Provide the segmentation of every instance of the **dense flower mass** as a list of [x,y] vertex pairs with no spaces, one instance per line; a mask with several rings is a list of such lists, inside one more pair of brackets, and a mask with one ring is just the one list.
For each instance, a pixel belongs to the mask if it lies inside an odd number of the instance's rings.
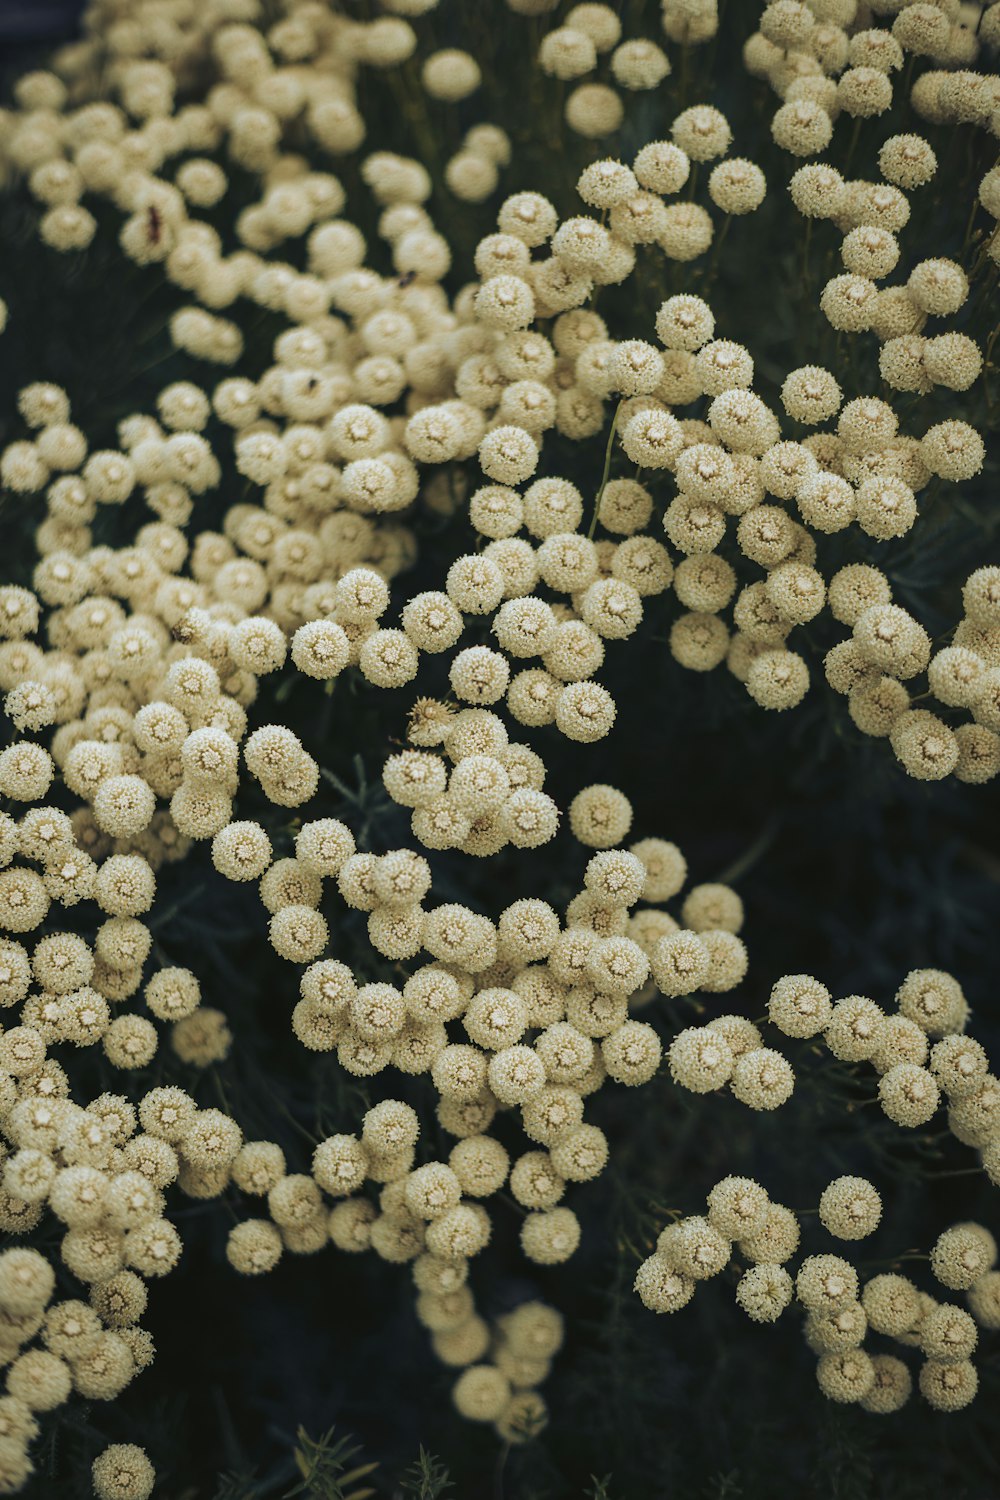
[[[658,651],[691,674],[731,674],[748,721],[819,696],[849,755],[880,738],[890,775],[983,784],[1000,774],[1000,562],[962,553],[952,619],[923,618],[905,566],[934,543],[939,515],[977,503],[997,333],[983,309],[1000,263],[1000,166],[977,172],[957,248],[926,206],[949,132],[974,164],[1000,128],[1000,5],[772,0],[743,46],[743,73],[702,98],[666,92],[718,33],[715,0],[619,7],[494,0],[495,25],[520,27],[540,121],[573,144],[538,189],[520,183],[510,120],[480,112],[492,57],[449,44],[449,0],[387,0],[366,20],[318,0],[91,0],[85,36],[21,79],[0,122],[0,160],[11,191],[27,195],[45,249],[72,259],[110,234],[119,259],[169,296],[170,381],[107,432],[89,431],[59,383],[25,384],[0,469],[5,500],[32,518],[31,580],[0,585],[0,686],[9,734],[0,755],[0,1224],[11,1243],[0,1255],[0,1494],[16,1493],[32,1474],[34,1445],[64,1402],[110,1402],[153,1361],[146,1290],[182,1257],[185,1201],[226,1200],[231,1271],[258,1278],[289,1256],[366,1252],[402,1269],[460,1415],[518,1444],[540,1432],[565,1327],[550,1277],[498,1312],[474,1264],[513,1205],[523,1287],[586,1248],[578,1188],[615,1167],[616,1138],[594,1119],[594,1096],[667,1080],[679,1095],[731,1095],[753,1128],[829,1066],[902,1132],[944,1127],[1000,1185],[1000,1092],[957,976],[927,967],[893,975],[883,996],[840,995],[813,974],[773,974],[765,1016],[723,1010],[750,967],[738,880],[693,881],[669,826],[633,828],[633,786],[607,783],[595,755],[620,718],[614,665],[622,654]],[[912,1397],[953,1413],[977,1395],[977,1344],[1000,1326],[997,1244],[982,1224],[958,1221],[924,1247],[941,1301],[897,1271],[872,1271],[850,1244],[893,1229],[878,1182],[844,1170],[794,1212],[743,1174],[686,1187],[628,1273],[645,1308],[679,1314],[719,1276],[755,1324],[798,1315],[824,1397],[890,1415]],[[302,1076],[326,1053],[366,1103],[293,1159],[202,1083],[240,1046],[240,1015],[172,954],[160,872],[202,853],[222,880],[256,891],[254,942],[293,966]],[[768,232],[796,249],[798,312],[818,334],[780,371],[712,309],[722,245]],[[377,817],[324,763],[324,735],[350,739],[355,701],[380,724]],[[115,1441],[92,1465],[100,1500],[147,1500],[156,1474],[141,1446]],[[726,118],[726,90],[754,89],[770,123],[767,175]],[[394,90],[417,155],[384,148],[365,104],[373,77]],[[500,872],[489,911],[458,873],[492,860]],[[325,710],[321,731],[285,709],[305,678]],[[556,899],[537,853],[559,838],[566,899]],[[802,1254],[800,1216],[815,1213],[829,1248]],[[260,325],[275,331],[261,362],[248,345]],[[338,937],[349,918],[365,933],[360,951]]]

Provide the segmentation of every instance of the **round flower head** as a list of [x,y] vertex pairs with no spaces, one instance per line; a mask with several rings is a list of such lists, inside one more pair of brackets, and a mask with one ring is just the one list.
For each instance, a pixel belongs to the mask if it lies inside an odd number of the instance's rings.
[[476,61],[467,53],[452,48],[431,54],[423,65],[421,77],[424,88],[432,97],[449,102],[455,102],[468,96],[478,88],[480,81],[480,71]]
[[710,216],[700,205],[689,203],[676,203],[668,206],[664,212],[661,232],[658,237],[659,244],[670,259],[685,262],[695,259],[707,251],[711,243],[714,231]]
[[498,227],[502,233],[510,234],[533,248],[544,244],[555,230],[558,222],[556,211],[552,204],[539,193],[525,192],[510,196],[501,206],[497,219]]
[[824,1354],[817,1364],[817,1379],[821,1390],[828,1399],[841,1403],[861,1402],[868,1395],[875,1383],[874,1365],[870,1357],[860,1349],[853,1348],[845,1352]]
[[94,1461],[92,1467],[92,1478],[95,1495],[101,1500],[148,1500],[155,1484],[155,1472],[152,1464],[143,1449],[133,1444],[119,1444],[109,1445]]
[[670,637],[670,653],[679,664],[689,670],[704,672],[712,670],[724,661],[729,647],[729,634],[725,624],[716,614],[694,612],[677,617],[672,627]]
[[956,727],[955,736],[959,749],[959,757],[955,769],[956,779],[971,784],[980,784],[990,780],[1000,772],[1000,736],[978,724],[967,724]]
[[[664,517],[664,528],[669,539],[677,549],[689,555],[702,555],[714,552],[725,535],[726,525],[725,516],[720,506],[710,499],[701,498],[693,490],[680,494],[668,507]],[[697,476],[695,483],[706,487],[717,479],[720,489],[725,475],[725,465],[695,458],[691,466]]]
[[703,1217],[692,1216],[668,1227],[659,1237],[657,1248],[680,1273],[696,1281],[710,1278],[720,1273],[728,1263],[732,1252],[732,1241]]
[[819,1313],[830,1312],[857,1300],[858,1280],[856,1272],[849,1262],[838,1256],[824,1254],[807,1257],[802,1264],[796,1278],[796,1294],[799,1300],[809,1311]]
[[746,680],[747,691],[761,707],[783,710],[796,706],[804,697],[809,685],[808,669],[804,660],[794,652],[782,650],[763,651],[750,665]]
[[[701,373],[703,383],[711,382],[717,387],[725,381],[724,389],[709,406],[708,418],[715,436],[735,453],[760,455],[778,440],[778,423],[773,413],[754,393],[742,387],[742,378],[737,384],[735,374],[744,361],[745,350],[732,356],[733,345],[721,350],[711,345],[699,352],[695,363],[703,361]],[[716,373],[723,361],[727,367],[727,374]],[[711,360],[706,359],[706,349],[711,351]]]
[[565,119],[570,128],[586,138],[595,139],[611,135],[620,127],[624,114],[624,109],[620,96],[613,90],[602,83],[580,84],[568,97],[565,108]]
[[683,294],[668,298],[659,308],[656,318],[656,329],[657,335],[666,348],[685,350],[695,352],[711,339],[714,328],[714,318],[709,306],[699,297]]
[[645,1307],[656,1313],[668,1313],[678,1311],[688,1303],[694,1294],[696,1282],[692,1277],[684,1275],[674,1268],[668,1256],[659,1251],[642,1262],[636,1274],[634,1289]]
[[745,159],[735,158],[722,163],[715,167],[709,177],[708,190],[713,202],[727,215],[742,215],[755,211],[763,201],[766,193],[765,176],[757,165]]
[[828,602],[835,618],[845,624],[852,626],[856,624],[865,610],[876,604],[888,604],[891,600],[891,590],[887,577],[876,568],[863,564],[851,564],[839,570],[830,581],[828,592]]
[[962,1030],[967,1020],[968,1010],[960,985],[953,977],[939,970],[913,970],[907,977],[896,996],[901,1013],[914,1021],[932,1037],[938,1037]]
[[740,1250],[751,1261],[768,1264],[781,1264],[790,1259],[797,1249],[799,1240],[799,1229],[797,1221],[791,1211],[781,1205],[769,1204],[766,1208],[762,1222],[753,1234],[741,1238],[739,1242]]
[[924,312],[938,316],[956,312],[961,306],[968,294],[968,280],[958,263],[942,259],[921,261],[911,273],[907,283],[907,290]]
[[619,45],[612,54],[611,67],[615,79],[624,87],[631,90],[643,90],[655,88],[670,73],[670,64],[666,55],[660,47],[648,40],[632,40]]
[[553,1145],[550,1155],[553,1168],[565,1180],[575,1182],[587,1181],[599,1175],[608,1161],[608,1143],[603,1133],[597,1127],[581,1124],[570,1129]]
[[929,341],[916,334],[905,334],[898,337],[887,338],[879,355],[880,371],[887,383],[897,390],[924,393],[930,389],[933,381],[925,363]]
[[769,1201],[766,1191],[753,1178],[727,1177],[715,1185],[708,1196],[709,1223],[733,1240],[751,1237],[762,1229],[765,1224]]
[[818,615],[826,599],[826,586],[820,573],[801,562],[785,562],[773,570],[764,584],[769,598],[782,617],[791,624],[803,625]]
[[468,1420],[483,1422],[496,1422],[509,1404],[511,1392],[507,1379],[494,1365],[469,1365],[453,1387],[453,1401],[459,1413]]
[[890,1355],[878,1354],[871,1357],[875,1377],[873,1385],[860,1403],[864,1411],[875,1414],[886,1415],[900,1410],[908,1401],[912,1388],[912,1379],[906,1365],[900,1360]]
[[634,196],[640,187],[632,170],[620,162],[609,159],[604,159],[590,164],[581,174],[577,182],[577,190],[584,202],[602,209],[610,209]]
[[974,383],[982,370],[982,356],[977,344],[965,335],[952,332],[925,341],[923,352],[923,364],[927,375],[934,383],[953,390],[964,391]]
[[890,732],[890,739],[894,752],[908,774],[919,780],[940,780],[947,776],[956,768],[959,752],[955,735],[943,721],[932,713],[922,710],[910,710],[900,715],[895,721]]
[[725,1038],[735,1059],[762,1045],[762,1039],[758,1028],[744,1017],[730,1014],[716,1017],[708,1023],[708,1029],[717,1032]]
[[895,237],[887,230],[865,225],[850,231],[844,239],[841,249],[842,259],[847,270],[876,280],[883,279],[891,273],[899,259],[899,247]]
[[691,157],[679,144],[663,141],[652,141],[640,149],[633,162],[633,170],[640,185],[655,193],[667,195],[679,192],[689,178]]
[[827,147],[832,136],[832,121],[826,109],[816,102],[807,98],[801,98],[782,105],[772,118],[771,133],[776,143],[783,149],[798,157],[816,156]]
[[662,1053],[662,1046],[658,1035],[652,1027],[642,1022],[627,1020],[603,1039],[601,1046],[601,1054],[609,1076],[615,1081],[630,1086],[636,1086],[649,1081],[658,1070]]
[[753,1321],[765,1323],[774,1322],[791,1302],[794,1294],[794,1284],[790,1275],[782,1266],[771,1264],[760,1264],[747,1269],[741,1277],[736,1290],[736,1302]]
[[937,169],[937,158],[930,144],[920,135],[891,135],[879,151],[879,168],[886,180],[904,189],[923,186],[930,181]]
[[673,578],[673,589],[681,602],[695,613],[716,613],[728,605],[736,590],[736,574],[729,562],[713,551],[690,556],[679,563]]
[[677,1034],[667,1054],[672,1077],[680,1086],[697,1093],[711,1092],[723,1086],[730,1078],[734,1065],[733,1055],[725,1039],[719,1034],[702,1027],[692,1027]]
[[768,1111],[779,1107],[790,1099],[796,1081],[791,1066],[781,1054],[769,1048],[758,1047],[748,1050],[736,1059],[730,1082],[734,1096],[752,1109]]
[[903,535],[911,528],[916,516],[916,505],[912,490],[901,480],[893,476],[877,478],[873,477],[864,481],[857,490],[857,518],[862,530],[880,540]]
[[863,733],[878,737],[889,736],[896,719],[910,707],[910,698],[906,689],[893,677],[872,675],[867,676],[850,691],[848,698],[848,707],[852,720]]
[[821,1222],[835,1237],[845,1239],[861,1239],[873,1232],[880,1220],[882,1208],[881,1199],[871,1183],[856,1177],[841,1177],[830,1183],[821,1196],[819,1210]]
[[823,470],[819,470],[804,481],[796,498],[800,513],[806,524],[818,531],[829,533],[840,531],[850,524],[857,512],[857,498],[851,486],[842,476]]
[[652,973],[658,988],[667,996],[690,994],[699,988],[708,976],[710,964],[708,948],[700,936],[694,932],[681,930],[664,936],[655,944],[651,956]]
[[887,374],[911,382],[905,388],[925,391],[929,382],[922,365],[922,343],[913,344],[912,339],[919,335],[926,321],[926,315],[913,299],[906,287],[886,287],[879,290],[875,298],[872,325],[879,337],[893,342],[907,337],[911,342],[902,344],[891,352],[884,347],[880,357],[880,368],[884,365]]
[[639,340],[628,340],[617,345],[611,358],[609,372],[615,389],[625,395],[650,394],[656,390],[663,377],[662,357],[653,346]]
[[995,623],[1000,623],[1000,568],[992,567],[982,567],[971,574],[963,587],[963,604],[967,617],[976,623],[985,626]]
[[685,110],[675,118],[671,130],[675,142],[691,160],[702,162],[724,154],[732,140],[732,133],[724,116],[711,106],[698,105]]
[[[897,606],[888,604],[870,607],[859,615],[854,626],[854,638],[870,667],[883,669],[900,678],[910,678],[926,667],[930,656],[930,643],[926,633],[906,611]],[[933,716],[927,715],[914,721],[915,725],[924,723]]]
[[821,982],[806,974],[781,977],[773,986],[768,1004],[768,1014],[773,1023],[788,1036],[804,1038],[814,1036],[829,1023],[833,1009],[829,991]]
[[568,80],[584,76],[596,67],[597,53],[592,39],[585,31],[569,26],[564,26],[552,29],[543,37],[538,55],[539,64],[545,73],[564,80]]
[[963,1409],[974,1399],[978,1389],[978,1375],[972,1363],[966,1359],[946,1362],[936,1359],[929,1359],[922,1365],[918,1380],[920,1393],[932,1408],[940,1411],[953,1412]]
[[931,1268],[938,1282],[954,1290],[969,1290],[994,1267],[996,1260],[996,1244],[989,1232],[974,1224],[959,1224],[944,1232],[937,1239],[931,1253]]
[[932,1118],[937,1109],[940,1098],[938,1086],[932,1074],[923,1067],[906,1063],[896,1065],[883,1074],[879,1084],[879,1100],[886,1115],[898,1124],[911,1129],[924,1124]]
[[991,1176],[995,1176],[995,1155],[989,1138],[995,1129],[996,1112],[1000,1101],[1000,1089],[995,1078],[988,1074],[975,1089],[954,1099],[949,1112],[949,1124],[951,1129],[964,1143],[983,1148],[983,1165]]
[[970,1037],[953,1033],[936,1042],[930,1053],[931,1069],[941,1086],[950,1098],[959,1098],[976,1090],[983,1082],[988,1072],[988,1058],[980,1044]]
[[833,327],[842,332],[861,332],[871,327],[878,290],[874,281],[867,277],[852,272],[832,278],[824,287],[820,300],[821,309]]
[[967,1300],[974,1317],[981,1327],[994,1331],[1000,1324],[1000,1272],[990,1271],[981,1277],[967,1295]]
[[522,1224],[520,1239],[523,1252],[529,1260],[542,1265],[561,1264],[570,1258],[578,1247],[581,1231],[576,1215],[568,1208],[558,1207],[548,1210],[529,1214]]
[[280,1258],[284,1248],[281,1232],[277,1226],[266,1220],[248,1220],[231,1228],[226,1245],[226,1256],[229,1263],[240,1275],[261,1275],[274,1268]]
[[735,988],[746,975],[748,964],[748,958],[745,946],[736,935],[724,929],[709,929],[700,933],[708,954],[709,962],[708,971],[700,988],[710,993],[721,993]]
[[641,894],[647,901],[660,902],[668,900],[679,892],[684,885],[687,873],[687,865],[683,855],[676,845],[663,840],[650,838],[642,840],[631,846],[631,853],[639,859],[645,869],[645,878]]

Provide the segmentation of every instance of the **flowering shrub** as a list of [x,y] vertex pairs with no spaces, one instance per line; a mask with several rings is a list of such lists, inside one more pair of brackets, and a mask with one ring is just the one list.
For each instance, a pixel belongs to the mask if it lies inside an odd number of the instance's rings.
[[[379,7],[296,0],[91,0],[84,36],[17,81],[0,129],[8,235],[0,277],[9,396],[0,469],[9,552],[0,598],[0,685],[8,734],[0,754],[0,1213],[1,1493],[220,1496],[405,1494],[482,1493],[497,1452],[524,1496],[623,1493],[775,1494],[751,1398],[738,1438],[708,1428],[677,1453],[695,1374],[730,1405],[738,1380],[780,1400],[789,1432],[818,1426],[818,1454],[789,1457],[782,1479],[816,1495],[993,1493],[995,1455],[956,1481],[950,1446],[912,1464],[930,1412],[952,1413],[971,1454],[997,1383],[1000,1282],[989,1195],[1000,1182],[1000,1086],[988,940],[999,913],[996,853],[984,844],[1000,768],[1000,557],[993,501],[1000,198],[1000,6],[838,0],[564,6],[548,0],[387,0]],[[175,1400],[218,1333],[246,1347],[277,1309],[301,1379],[301,1328],[332,1290],[336,1313],[318,1366],[363,1388],[347,1400],[312,1390],[260,1430],[267,1366],[222,1358],[222,1445],[142,1393]],[[286,1491],[295,1422],[349,1424],[397,1473],[423,1437],[448,1450],[394,1480],[301,1433],[296,1491]],[[879,1452],[920,1485],[877,1489],[866,1465]],[[404,1346],[414,1389],[386,1396],[383,1364]]]

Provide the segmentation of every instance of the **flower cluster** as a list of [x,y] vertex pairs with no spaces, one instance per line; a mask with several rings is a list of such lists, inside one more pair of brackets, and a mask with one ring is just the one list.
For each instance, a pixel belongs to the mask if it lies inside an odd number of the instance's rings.
[[[817,1358],[816,1377],[823,1395],[838,1403],[858,1403],[865,1412],[884,1416],[899,1410],[909,1399],[913,1383],[908,1367],[897,1354],[864,1350],[869,1333],[923,1353],[918,1379],[919,1392],[929,1405],[944,1412],[956,1412],[974,1400],[979,1378],[970,1358],[978,1343],[978,1331],[1000,1328],[1000,1273],[996,1272],[997,1244],[991,1233],[979,1223],[958,1224],[942,1233],[929,1256],[935,1280],[946,1288],[966,1290],[969,1312],[952,1303],[941,1303],[898,1272],[880,1273],[863,1282],[854,1264],[837,1253],[805,1255],[794,1275],[786,1268],[800,1248],[801,1227],[796,1213],[770,1199],[765,1189],[751,1178],[729,1177],[716,1184],[708,1196],[707,1216],[676,1217],[659,1235],[655,1251],[639,1266],[634,1290],[653,1313],[677,1312],[691,1300],[698,1282],[718,1275],[735,1263],[748,1263],[740,1272],[735,1294],[738,1305],[754,1322],[773,1323],[794,1303],[802,1309],[804,1340]],[[847,1175],[830,1182],[819,1199],[818,1215],[823,1228],[834,1238],[847,1241],[863,1239],[874,1231],[883,1213],[879,1192],[868,1180]]]
[[[688,884],[686,859],[660,828],[635,839],[629,790],[593,781],[568,799],[545,762],[554,743],[580,757],[612,732],[619,708],[601,670],[669,608],[664,643],[679,667],[705,674],[723,665],[761,709],[792,710],[805,698],[816,658],[862,734],[884,737],[909,776],[983,783],[1000,772],[1000,567],[979,565],[965,582],[963,620],[943,645],[893,595],[891,556],[985,464],[980,431],[954,413],[917,420],[916,403],[983,388],[990,364],[975,339],[974,299],[1000,259],[996,224],[964,263],[906,236],[939,161],[920,132],[886,134],[871,182],[815,160],[843,130],[902,106],[920,121],[997,133],[1000,85],[971,66],[1000,42],[1000,6],[990,7],[976,36],[952,6],[872,4],[887,27],[861,27],[853,2],[773,0],[745,48],[745,70],[777,95],[772,140],[790,158],[795,233],[827,220],[840,241],[816,298],[826,344],[778,379],[781,413],[755,390],[755,353],[721,327],[709,300],[722,238],[765,203],[767,182],[714,105],[685,103],[662,136],[616,154],[631,94],[663,88],[677,58],[716,34],[713,0],[663,0],[661,37],[626,36],[612,7],[581,3],[538,36],[537,71],[586,149],[569,214],[533,189],[505,195],[466,264],[443,230],[448,210],[491,200],[513,160],[508,131],[479,119],[443,165],[373,147],[361,106],[364,69],[381,73],[416,122],[479,97],[486,61],[457,48],[427,51],[414,24],[435,0],[388,0],[378,18],[358,22],[312,0],[285,0],[272,19],[255,0],[95,0],[87,36],[20,81],[0,132],[3,173],[26,186],[46,249],[79,256],[113,218],[120,254],[173,297],[167,335],[183,373],[117,425],[115,447],[94,447],[59,384],[37,380],[19,392],[21,435],[0,454],[0,485],[37,519],[31,585],[0,585],[0,688],[12,736],[0,753],[1,1228],[16,1237],[42,1226],[47,1252],[21,1244],[0,1254],[0,1494],[27,1480],[40,1417],[72,1397],[111,1401],[153,1358],[146,1283],[173,1270],[183,1249],[172,1211],[184,1197],[239,1205],[226,1256],[247,1277],[331,1245],[411,1268],[416,1307],[463,1416],[522,1442],[545,1424],[544,1383],[563,1339],[562,1315],[536,1298],[488,1319],[469,1284],[502,1203],[514,1202],[528,1266],[563,1265],[582,1240],[573,1187],[601,1175],[615,1144],[584,1112],[591,1095],[664,1076],[695,1095],[725,1090],[754,1112],[781,1108],[796,1086],[791,1064],[742,1013],[701,1015],[747,975],[742,899],[728,883]],[[825,1395],[888,1413],[905,1402],[911,1379],[897,1356],[863,1351],[867,1329],[922,1350],[921,1393],[936,1408],[956,1411],[974,1397],[976,1327],[1000,1327],[996,1245],[978,1224],[946,1230],[931,1255],[939,1282],[967,1292],[971,1312],[936,1302],[895,1273],[865,1283],[840,1256],[810,1255],[791,1276],[799,1223],[754,1180],[729,1176],[709,1193],[706,1213],[670,1224],[635,1281],[648,1308],[674,1312],[740,1255],[737,1304],[763,1323],[798,1301]],[[447,1153],[391,1091],[299,1162],[199,1096],[199,1075],[239,1045],[239,1021],[154,942],[160,872],[203,847],[219,876],[257,891],[261,940],[297,970],[294,1036],[354,1080],[421,1079]],[[949,1128],[1000,1184],[1000,1091],[953,976],[917,969],[900,986],[896,1014],[797,974],[774,984],[766,1017],[779,1032],[877,1070],[880,1108],[898,1126],[923,1127],[947,1096]],[[323,746],[281,722],[281,702],[300,677],[320,684],[345,739],[352,730],[339,688],[389,691],[381,787],[412,833],[395,846],[325,797]],[[455,896],[454,863],[536,850],[571,836],[566,903],[523,891],[489,915]],[[872,1233],[883,1207],[870,1181],[841,1176],[821,1194],[819,1220],[844,1241]],[[140,1448],[115,1443],[93,1465],[100,1500],[147,1500],[155,1475]],[[408,579],[439,520],[459,540],[440,575]],[[345,962],[335,931],[350,911],[367,924],[364,962]],[[362,184],[378,226],[369,245],[343,179]],[[855,358],[873,344],[883,395],[861,392]],[[1000,168],[981,178],[977,211],[1000,219]],[[257,369],[245,337],[254,319],[278,329]],[[814,632],[828,618],[852,633],[817,658]],[[148,1081],[165,1053],[188,1085]],[[548,0],[507,0],[517,15],[549,15]],[[942,713],[915,706],[924,678]]]

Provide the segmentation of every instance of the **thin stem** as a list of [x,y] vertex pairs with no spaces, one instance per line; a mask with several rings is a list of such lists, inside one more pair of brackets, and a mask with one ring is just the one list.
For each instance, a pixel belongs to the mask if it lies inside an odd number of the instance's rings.
[[986,346],[983,365],[983,386],[985,394],[987,411],[992,411],[992,397],[990,388],[989,377],[993,368],[992,361],[993,350],[1000,332],[1000,323],[992,331],[988,339]]
[[973,227],[978,207],[979,207],[978,196],[974,195],[972,201],[967,221],[960,254],[963,259],[972,239]]
[[778,829],[777,819],[771,819],[751,845],[728,866],[717,878],[719,884],[730,884],[740,878],[750,870],[767,851],[775,839]]
[[981,245],[979,251],[969,274],[970,281],[976,278],[983,264],[989,258],[989,251],[1000,230],[1000,219],[995,223],[991,232]]
[[721,249],[732,221],[732,214],[726,214],[714,243],[711,256],[706,271],[704,289],[707,293],[713,284],[719,267]]
[[619,401],[613,416],[606,446],[605,459],[601,481],[595,502],[591,520],[587,535],[589,539],[593,539],[598,521],[603,494],[608,481],[615,435],[617,427],[618,418],[623,401]]
[[802,269],[801,270],[803,285],[808,281],[809,271],[809,258],[814,220],[812,216],[806,218],[806,228],[803,248]]
[[494,1500],[503,1500],[504,1494],[504,1472],[511,1444],[505,1442],[498,1455],[493,1477],[493,1486]]

